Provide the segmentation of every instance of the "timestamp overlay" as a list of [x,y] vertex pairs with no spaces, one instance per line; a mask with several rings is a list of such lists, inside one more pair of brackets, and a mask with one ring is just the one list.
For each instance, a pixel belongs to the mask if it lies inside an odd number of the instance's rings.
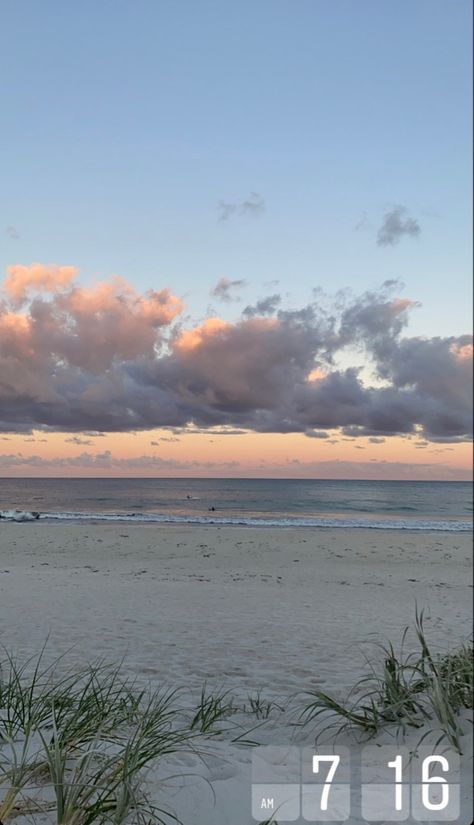
[[352,753],[349,747],[338,746],[319,748],[288,746],[263,746],[254,748],[252,756],[252,775],[251,810],[253,820],[259,823],[314,822],[344,822],[387,823],[391,822],[424,823],[451,822],[460,825],[470,825],[472,818],[472,788],[471,784],[469,811],[461,810],[461,769],[459,753],[440,743],[435,749],[420,745],[414,752],[401,745],[369,745]]

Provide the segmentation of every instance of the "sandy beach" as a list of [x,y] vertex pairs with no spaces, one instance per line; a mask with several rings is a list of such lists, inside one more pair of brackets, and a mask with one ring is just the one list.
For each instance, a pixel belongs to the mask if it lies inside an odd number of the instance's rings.
[[134,672],[172,684],[177,680],[198,684],[204,679],[230,680],[235,687],[252,688],[272,684],[277,691],[297,691],[316,678],[333,688],[353,683],[358,667],[363,665],[357,645],[374,633],[397,641],[404,626],[413,620],[416,606],[429,608],[428,626],[434,642],[449,649],[469,635],[471,626],[471,554],[469,534],[457,534],[369,530],[314,530],[108,525],[5,524],[0,525],[0,622],[3,645],[31,654],[49,638],[48,648],[54,656],[74,645],[73,655],[82,660],[101,655],[122,659]]
[[[368,642],[390,639],[397,645],[405,626],[414,622],[415,606],[426,609],[426,633],[437,650],[452,650],[469,637],[472,623],[471,535],[459,533],[335,529],[331,530],[107,525],[90,523],[62,525],[0,524],[0,622],[3,646],[21,656],[35,655],[48,638],[46,657],[55,658],[70,649],[68,660],[82,664],[102,656],[113,663],[123,659],[123,670],[154,684],[198,690],[203,682],[227,688],[241,698],[260,689],[283,706],[297,693],[317,687],[342,697],[366,670],[364,658]],[[216,739],[213,753],[222,755],[217,768],[216,756],[199,772],[215,784],[215,803],[205,783],[192,781],[173,801],[185,825],[240,825],[251,821],[249,810],[249,753]],[[285,743],[291,734],[282,716],[267,725],[260,734],[263,742]],[[313,743],[312,731],[301,734],[303,743]]]

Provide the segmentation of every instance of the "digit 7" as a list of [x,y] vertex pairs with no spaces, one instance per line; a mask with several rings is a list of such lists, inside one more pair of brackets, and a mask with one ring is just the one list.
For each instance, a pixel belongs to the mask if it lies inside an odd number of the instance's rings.
[[328,798],[331,784],[340,761],[340,755],[313,755],[313,773],[318,774],[320,762],[328,762],[332,763],[329,768],[323,788],[320,807],[322,811],[327,811],[328,803]]

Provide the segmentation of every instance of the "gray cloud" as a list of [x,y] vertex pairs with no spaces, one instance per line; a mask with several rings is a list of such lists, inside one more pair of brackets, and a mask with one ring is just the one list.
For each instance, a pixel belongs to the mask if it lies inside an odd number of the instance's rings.
[[219,220],[226,221],[235,216],[244,216],[249,215],[255,217],[261,215],[265,210],[265,202],[263,197],[257,192],[251,192],[249,196],[244,200],[231,202],[220,200],[218,206]]
[[362,231],[369,230],[372,228],[368,217],[367,212],[363,212],[360,219],[354,227],[355,231]]
[[[33,294],[18,313],[6,292],[0,300],[0,431],[30,434],[32,430],[56,430],[77,433],[77,438],[99,437],[103,432],[166,429],[177,436],[191,427],[193,432],[222,435],[232,431],[301,432],[320,439],[323,432],[334,429],[351,438],[366,436],[379,439],[395,434],[414,435],[423,440],[449,443],[465,440],[472,436],[472,337],[468,335],[426,338],[405,336],[406,324],[415,302],[393,296],[398,285],[387,281],[380,290],[357,296],[347,293],[333,301],[317,299],[298,310],[278,309],[273,317],[248,313],[233,323],[211,319],[187,329],[173,324],[180,311],[179,302],[166,290],[139,295],[122,282],[101,284],[89,289],[65,282],[64,270],[45,271],[37,266],[34,272],[35,284],[25,283],[29,270],[12,284],[15,299],[34,287],[42,292]],[[376,380],[368,383],[357,366],[336,367],[338,355],[343,352],[346,364],[352,352],[362,353]],[[59,289],[51,287],[51,277],[62,278]]]
[[20,236],[18,231],[16,227],[12,225],[8,225],[5,230],[5,235],[11,239],[15,240],[19,239]]
[[382,224],[379,229],[377,235],[377,244],[381,246],[392,246],[398,244],[401,239],[405,236],[412,237],[416,237],[420,235],[421,229],[418,221],[410,216],[406,208],[402,206],[395,206],[386,212]]
[[0,455],[0,468],[28,468],[47,469],[56,468],[60,469],[87,468],[110,470],[148,469],[155,470],[192,470],[197,468],[212,469],[216,467],[230,469],[238,467],[239,463],[235,461],[219,462],[182,461],[173,459],[167,459],[154,455],[144,455],[125,459],[114,457],[109,449],[101,453],[82,452],[79,456],[61,458],[45,459],[38,455],[24,456],[20,453],[5,455]]
[[235,290],[239,290],[247,285],[245,279],[233,280],[223,277],[218,280],[218,281],[215,287],[211,290],[210,295],[223,302],[239,301],[239,298],[232,294]]
[[230,427],[220,428],[199,428],[193,427],[192,429],[188,428],[180,429],[179,432],[183,434],[190,434],[194,435],[199,434],[208,436],[211,435],[219,436],[240,435],[245,435],[248,430],[229,428]]
[[249,318],[261,316],[273,315],[276,311],[281,303],[281,296],[278,294],[274,294],[260,300],[253,306],[247,306],[243,311],[243,315]]

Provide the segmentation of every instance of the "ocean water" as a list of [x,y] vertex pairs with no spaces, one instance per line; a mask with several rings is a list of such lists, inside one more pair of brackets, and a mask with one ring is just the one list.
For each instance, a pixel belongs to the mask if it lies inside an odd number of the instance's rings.
[[31,520],[33,511],[39,513],[40,520],[59,523],[83,521],[121,521],[136,522],[237,524],[267,526],[364,527],[382,529],[406,529],[464,531],[472,529],[473,490],[471,482],[371,481],[320,480],[216,479],[9,479],[0,479],[0,518],[11,520]]

